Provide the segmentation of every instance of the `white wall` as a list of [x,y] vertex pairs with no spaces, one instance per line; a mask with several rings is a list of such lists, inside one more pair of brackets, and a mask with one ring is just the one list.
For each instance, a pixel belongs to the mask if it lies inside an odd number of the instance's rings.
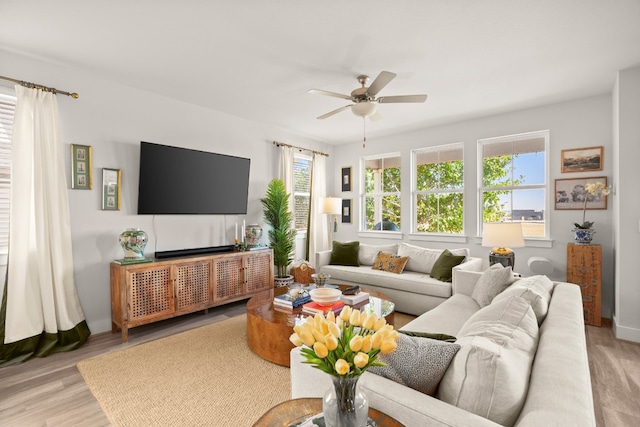
[[[527,260],[533,256],[544,256],[553,262],[555,270],[550,276],[556,280],[566,280],[566,244],[573,242],[572,223],[581,221],[581,211],[553,210],[554,179],[593,176],[607,176],[610,184],[613,177],[612,148],[611,136],[612,128],[612,115],[611,96],[607,94],[599,96],[504,114],[380,138],[369,138],[363,150],[361,142],[335,148],[335,155],[340,161],[335,164],[334,177],[340,176],[340,167],[353,166],[354,192],[340,193],[339,180],[335,183],[334,194],[354,200],[353,224],[340,224],[335,240],[357,239],[369,243],[380,243],[380,238],[369,238],[358,234],[358,219],[360,212],[358,198],[360,179],[359,161],[362,156],[400,151],[402,158],[403,211],[401,220],[407,230],[411,221],[410,212],[410,149],[459,142],[465,143],[465,227],[466,239],[459,243],[413,240],[407,233],[403,234],[404,241],[426,247],[469,247],[473,255],[488,259],[489,248],[481,247],[477,232],[477,190],[476,185],[477,163],[477,140],[481,139],[548,129],[550,133],[549,172],[550,179],[548,215],[552,242],[539,242],[527,241],[527,247],[515,249],[516,259],[516,271],[526,275],[532,274],[527,267]],[[594,242],[603,246],[603,316],[611,317],[614,283],[613,256],[613,216],[610,204],[607,210],[587,210],[587,219],[595,222],[596,233]],[[592,173],[561,173],[560,154],[563,149],[604,145],[604,170]]]
[[[150,255],[155,251],[233,244],[235,222],[246,218],[246,223],[263,223],[261,201],[268,183],[277,173],[278,149],[271,144],[273,140],[326,152],[330,151],[327,145],[279,129],[109,82],[78,70],[0,50],[0,75],[28,81],[79,93],[79,100],[59,95],[58,101],[65,152],[69,152],[69,143],[93,146],[93,190],[69,190],[76,286],[90,328],[93,333],[111,330],[109,268],[110,261],[124,256],[118,242],[118,235],[128,227],[138,227],[146,231],[150,238],[145,254]],[[246,216],[199,215],[155,217],[155,235],[152,215],[136,215],[140,140],[251,158],[248,212]],[[102,167],[122,169],[122,202],[120,211],[101,211]],[[67,160],[67,181],[70,182],[69,160]],[[332,167],[330,156],[327,165]]]
[[638,262],[640,255],[640,199],[638,191],[638,182],[640,182],[640,169],[638,165],[640,155],[640,67],[619,71],[613,98],[613,118],[614,122],[613,135],[614,140],[617,183],[614,212],[616,226],[615,231],[615,296],[614,327],[618,338],[640,342],[640,277],[638,273]]

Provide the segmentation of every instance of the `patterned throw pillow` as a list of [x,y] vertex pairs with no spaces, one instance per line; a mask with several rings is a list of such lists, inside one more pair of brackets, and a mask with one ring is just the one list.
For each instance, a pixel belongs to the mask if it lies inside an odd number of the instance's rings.
[[461,348],[459,344],[426,338],[412,337],[399,333],[396,350],[388,354],[382,354],[378,357],[378,361],[386,363],[384,367],[372,367],[367,370],[371,372],[426,394],[434,395],[441,380],[454,356]]
[[409,258],[405,257],[392,255],[384,252],[379,252],[373,264],[372,269],[382,270],[398,274],[402,273],[407,262]]

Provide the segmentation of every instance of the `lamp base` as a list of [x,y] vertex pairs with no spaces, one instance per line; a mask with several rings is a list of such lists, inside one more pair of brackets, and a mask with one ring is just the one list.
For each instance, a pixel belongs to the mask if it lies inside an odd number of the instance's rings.
[[513,251],[507,253],[500,251],[500,252],[492,250],[489,255],[489,264],[492,265],[497,263],[501,264],[505,267],[510,267],[514,270],[515,260],[515,255]]

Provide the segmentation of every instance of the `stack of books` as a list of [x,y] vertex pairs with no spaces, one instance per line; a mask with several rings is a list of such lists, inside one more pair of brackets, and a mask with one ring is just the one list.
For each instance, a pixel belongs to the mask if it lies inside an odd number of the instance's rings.
[[281,295],[275,296],[273,301],[274,305],[274,308],[278,308],[291,310],[302,305],[306,303],[311,302],[311,298],[307,292],[296,298],[294,298],[288,293],[286,293]]
[[317,303],[313,301],[303,304],[302,312],[303,314],[314,315],[318,313],[325,315],[330,311],[332,311],[338,315],[343,308],[346,302],[340,300],[329,306],[324,306]]
[[356,294],[350,295],[343,294],[341,298],[346,304],[351,305],[351,306],[369,302],[369,293],[360,291]]

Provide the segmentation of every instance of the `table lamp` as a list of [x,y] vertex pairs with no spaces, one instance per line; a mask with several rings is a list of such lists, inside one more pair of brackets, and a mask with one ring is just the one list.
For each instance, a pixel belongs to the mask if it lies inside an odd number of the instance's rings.
[[334,197],[325,197],[320,199],[320,212],[329,216],[329,243],[330,249],[332,246],[332,235],[334,231],[337,231],[337,219],[334,217],[341,214],[342,204],[342,199]]
[[492,247],[489,256],[489,261],[490,265],[499,263],[506,267],[510,266],[514,269],[515,259],[515,255],[511,248],[524,247],[525,243],[523,236],[521,223],[517,222],[501,222],[497,223],[483,223],[483,230],[482,247]]

